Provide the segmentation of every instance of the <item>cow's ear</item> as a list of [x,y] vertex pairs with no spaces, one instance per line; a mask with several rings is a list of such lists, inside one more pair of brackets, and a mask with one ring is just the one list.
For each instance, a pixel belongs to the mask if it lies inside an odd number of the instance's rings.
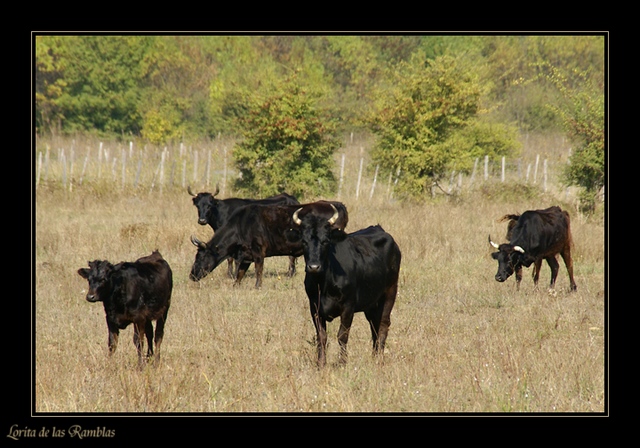
[[292,243],[296,243],[300,241],[301,239],[301,234],[299,230],[294,228],[289,228],[289,229],[285,231],[285,237],[288,242]]
[[331,232],[331,241],[334,242],[340,242],[345,240],[347,236],[347,235],[343,230],[339,229],[332,229]]
[[80,276],[86,279],[88,279],[89,275],[89,269],[85,268],[81,268],[77,271]]
[[498,258],[500,254],[500,252],[493,252],[491,255],[491,256],[494,260],[498,260]]

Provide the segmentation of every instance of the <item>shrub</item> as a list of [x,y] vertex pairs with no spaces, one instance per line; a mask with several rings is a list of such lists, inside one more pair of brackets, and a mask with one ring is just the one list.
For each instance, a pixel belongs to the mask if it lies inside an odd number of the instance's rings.
[[336,183],[332,170],[333,166],[333,154],[340,144],[336,137],[334,123],[323,115],[316,105],[315,96],[297,82],[296,76],[287,79],[265,99],[249,101],[249,112],[242,120],[242,139],[234,149],[235,164],[240,172],[240,177],[236,182],[235,187],[243,192],[266,196],[275,194],[285,191],[298,197],[325,195],[334,192]]

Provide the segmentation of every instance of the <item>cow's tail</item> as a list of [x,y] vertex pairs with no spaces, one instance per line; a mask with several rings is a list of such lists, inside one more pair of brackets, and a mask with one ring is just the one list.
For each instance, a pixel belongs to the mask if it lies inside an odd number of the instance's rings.
[[517,222],[520,216],[520,214],[509,214],[505,215],[501,218],[497,220],[497,222],[514,221],[516,221]]
[[520,214],[508,214],[496,221],[499,222],[503,222],[508,221],[506,238],[509,242],[511,240],[512,232],[513,228],[517,225]]
[[568,212],[567,211],[563,211],[563,213],[566,219],[567,229],[567,240],[569,247],[573,247],[573,242],[571,229],[570,220],[570,216]]

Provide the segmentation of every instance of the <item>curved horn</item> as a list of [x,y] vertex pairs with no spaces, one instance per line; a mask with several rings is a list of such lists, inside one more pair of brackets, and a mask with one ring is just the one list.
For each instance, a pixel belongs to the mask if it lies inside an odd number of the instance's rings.
[[302,207],[295,211],[292,217],[293,222],[298,226],[302,224],[302,222],[300,218],[299,219],[298,214],[302,209]]
[[514,246],[513,249],[514,250],[521,253],[525,253],[525,251],[522,247],[518,246]]
[[333,225],[337,220],[339,216],[339,213],[337,209],[334,205],[330,203],[331,206],[334,211],[334,213],[330,219],[328,221],[330,225]]
[[499,245],[492,241],[490,237],[490,234],[488,240],[492,247],[496,248],[497,250],[499,247]]
[[191,189],[190,185],[188,185],[187,188],[188,193],[192,196],[196,196],[197,195],[193,193]]
[[200,248],[205,249],[206,249],[206,244],[201,241],[198,239],[193,235],[191,235],[190,239],[193,245]]
[[219,183],[216,184],[216,189],[214,193],[211,195],[214,197],[220,192]]

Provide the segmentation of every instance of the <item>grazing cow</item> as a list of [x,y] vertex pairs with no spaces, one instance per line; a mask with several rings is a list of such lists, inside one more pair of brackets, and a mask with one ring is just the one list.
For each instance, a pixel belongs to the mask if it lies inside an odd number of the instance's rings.
[[[254,261],[256,268],[256,288],[260,288],[262,283],[263,263],[266,257],[287,255],[295,257],[302,255],[302,246],[300,242],[290,242],[285,236],[285,232],[292,227],[292,216],[300,205],[270,206],[252,204],[238,209],[229,219],[226,225],[220,228],[209,242],[205,243],[192,236],[191,241],[198,249],[194,263],[191,270],[190,278],[197,282],[214,269],[226,258],[231,257],[238,261],[238,269],[236,275],[236,284],[240,283],[250,263]],[[339,210],[340,218],[335,221],[334,226],[344,228],[348,221],[348,213],[343,203],[320,201],[306,205],[307,209],[324,216],[328,219],[333,215],[336,206]]]
[[[300,202],[294,197],[285,193],[263,199],[243,199],[239,198],[217,199],[215,197],[219,192],[219,185],[216,185],[216,189],[213,194],[205,192],[194,194],[189,185],[187,188],[188,193],[193,197],[193,203],[198,212],[198,223],[201,225],[210,225],[214,232],[227,223],[233,212],[239,208],[250,204],[273,205],[296,205]],[[295,257],[290,257],[290,262],[288,274],[291,277],[295,272]],[[228,276],[234,278],[233,263],[232,258],[228,258]]]
[[390,323],[390,316],[396,297],[401,259],[401,252],[394,239],[379,226],[373,226],[348,234],[333,226],[338,216],[337,209],[330,219],[310,212],[303,216],[304,207],[295,212],[292,219],[297,226],[286,234],[290,240],[303,242],[306,275],[304,283],[317,336],[318,367],[326,365],[326,346],[327,342],[326,323],[340,316],[338,338],[340,349],[340,362],[346,362],[347,354],[346,348],[354,312],[363,312],[370,325],[374,353],[383,353]]
[[147,357],[153,356],[153,328],[152,321],[156,319],[155,340],[156,354],[158,358],[171,298],[172,286],[172,272],[169,265],[157,250],[150,255],[139,259],[134,262],[122,262],[115,265],[103,260],[96,260],[89,262],[89,268],[78,269],[78,275],[88,280],[89,288],[85,299],[90,302],[103,302],[109,334],[108,345],[110,355],[116,350],[120,330],[133,323],[134,327],[133,341],[138,353],[139,365],[143,365],[142,351],[144,344],[143,338],[145,334],[148,344]]
[[532,210],[519,214],[512,214],[506,215],[498,221],[508,221],[507,243],[499,245],[493,242],[489,235],[489,243],[499,251],[491,254],[493,258],[499,262],[498,271],[495,277],[497,281],[503,282],[515,272],[518,290],[522,276],[522,266],[529,267],[533,262],[534,266],[533,274],[534,283],[537,287],[542,261],[546,260],[551,269],[551,276],[550,289],[554,288],[559,268],[559,264],[555,257],[559,252],[566,265],[570,281],[570,287],[573,292],[577,289],[573,274],[573,265],[571,255],[572,238],[570,228],[570,218],[568,213],[556,206],[541,210]]

